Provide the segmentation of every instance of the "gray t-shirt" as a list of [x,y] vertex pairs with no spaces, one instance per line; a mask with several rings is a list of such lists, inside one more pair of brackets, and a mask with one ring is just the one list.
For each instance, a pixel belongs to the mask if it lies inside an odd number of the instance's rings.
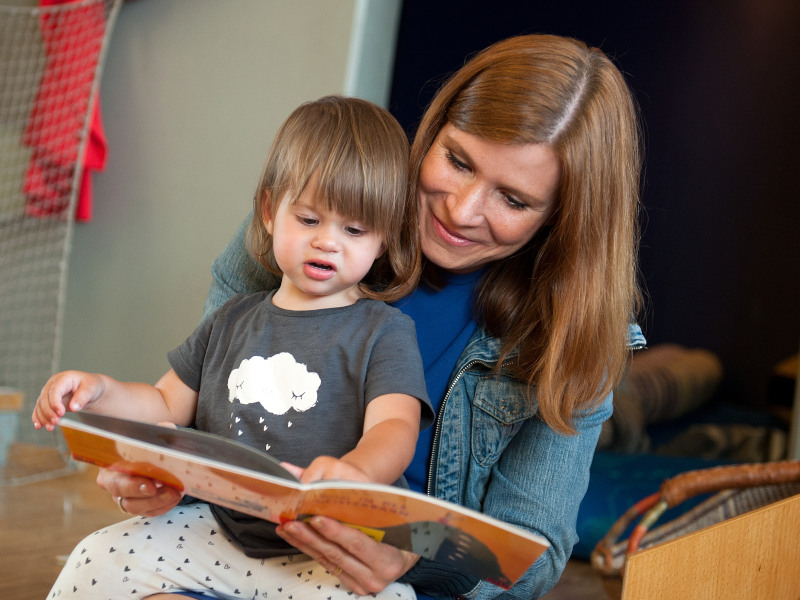
[[[168,354],[169,362],[182,381],[199,393],[196,425],[199,429],[224,436],[268,452],[271,456],[304,467],[319,455],[341,456],[355,447],[362,434],[365,408],[372,399],[390,393],[404,393],[422,400],[422,429],[433,421],[412,319],[379,301],[362,299],[347,307],[308,311],[287,311],[272,304],[272,291],[243,296],[235,296],[201,324],[183,344]],[[211,506],[219,522],[250,556],[271,556],[290,553],[292,549],[275,535],[273,524],[222,507]]]

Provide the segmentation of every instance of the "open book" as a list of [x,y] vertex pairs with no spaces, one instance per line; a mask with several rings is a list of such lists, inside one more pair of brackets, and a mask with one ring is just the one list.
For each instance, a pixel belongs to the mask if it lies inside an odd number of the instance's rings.
[[508,588],[525,572],[549,545],[544,538],[464,507],[405,489],[386,485],[334,480],[325,480],[303,484],[267,454],[238,442],[196,430],[165,427],[85,412],[66,414],[59,425],[75,459],[158,480],[191,496],[277,523],[325,515],[357,528],[377,540],[446,564],[455,569]]

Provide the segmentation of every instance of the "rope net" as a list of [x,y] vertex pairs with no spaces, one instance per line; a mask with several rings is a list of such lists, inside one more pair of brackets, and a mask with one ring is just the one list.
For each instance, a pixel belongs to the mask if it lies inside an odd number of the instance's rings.
[[0,483],[15,483],[57,474],[70,468],[62,437],[33,430],[29,417],[43,383],[57,368],[70,241],[90,146],[89,135],[104,52],[121,0],[84,0],[73,2],[42,0],[42,6],[0,6]]

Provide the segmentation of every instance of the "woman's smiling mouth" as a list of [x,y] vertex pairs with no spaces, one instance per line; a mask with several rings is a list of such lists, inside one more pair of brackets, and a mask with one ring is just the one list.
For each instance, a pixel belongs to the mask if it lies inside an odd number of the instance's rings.
[[477,242],[463,237],[452,232],[445,227],[435,216],[431,215],[432,223],[437,234],[448,244],[455,246],[469,246],[477,243]]

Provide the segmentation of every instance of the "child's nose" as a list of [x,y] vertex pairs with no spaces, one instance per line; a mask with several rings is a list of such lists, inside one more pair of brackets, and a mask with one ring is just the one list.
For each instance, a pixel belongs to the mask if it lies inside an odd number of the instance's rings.
[[320,234],[316,236],[312,244],[313,247],[324,252],[335,252],[339,251],[340,247],[339,243],[335,236],[328,232],[320,232]]

